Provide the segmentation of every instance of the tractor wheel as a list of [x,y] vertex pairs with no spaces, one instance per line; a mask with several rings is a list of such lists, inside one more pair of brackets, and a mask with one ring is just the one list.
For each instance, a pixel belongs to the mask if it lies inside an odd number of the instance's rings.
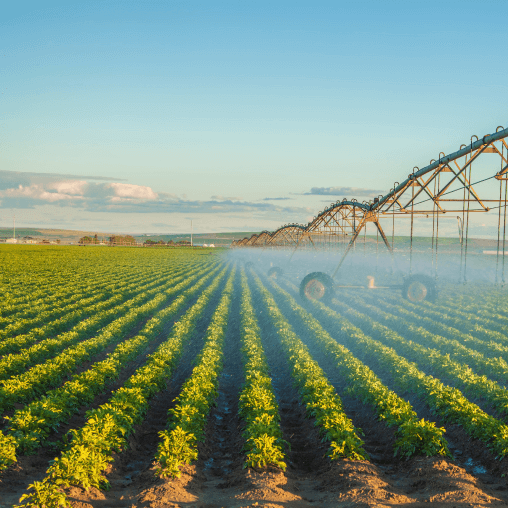
[[300,296],[303,301],[310,300],[318,300],[324,302],[330,302],[334,295],[334,284],[332,278],[328,275],[322,272],[313,272],[304,277],[300,285]]
[[283,271],[280,267],[273,267],[268,270],[267,275],[272,278],[276,279],[281,276],[282,276],[284,272]]
[[437,297],[437,289],[435,280],[428,276],[420,274],[413,275],[406,278],[403,284],[402,293],[402,297],[413,303],[419,303],[425,301],[434,301]]

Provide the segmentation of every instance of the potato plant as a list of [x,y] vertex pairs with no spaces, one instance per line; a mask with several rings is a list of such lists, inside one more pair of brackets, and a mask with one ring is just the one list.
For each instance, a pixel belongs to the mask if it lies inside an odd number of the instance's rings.
[[252,298],[245,273],[242,269],[241,333],[244,364],[244,384],[239,397],[239,414],[244,424],[242,436],[245,440],[244,450],[246,457],[244,467],[262,468],[270,465],[286,469],[285,455],[284,450],[289,444],[282,439],[278,406],[272,386],[270,374],[260,335],[260,329],[257,321],[252,303]]
[[221,299],[218,306],[213,315],[205,337],[205,345],[195,361],[196,365],[191,375],[184,384],[180,394],[174,401],[175,405],[169,412],[167,428],[159,433],[162,440],[159,444],[155,458],[158,462],[157,474],[162,477],[179,477],[181,466],[196,460],[198,456],[198,443],[204,441],[207,418],[211,408],[217,396],[217,389],[222,366],[224,340],[232,298],[235,269],[230,275]]

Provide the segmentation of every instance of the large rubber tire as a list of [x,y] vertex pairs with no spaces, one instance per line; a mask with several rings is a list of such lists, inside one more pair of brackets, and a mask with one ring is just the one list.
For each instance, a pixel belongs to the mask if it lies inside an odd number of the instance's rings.
[[268,276],[273,278],[275,279],[283,275],[284,272],[283,271],[280,267],[272,267],[268,270],[267,274]]
[[313,272],[304,277],[300,285],[300,296],[303,301],[312,300],[318,300],[325,303],[329,303],[334,295],[334,286],[333,279],[328,275],[322,272]]
[[416,274],[406,278],[403,284],[402,293],[402,297],[415,304],[425,301],[435,301],[437,297],[437,287],[434,279],[426,275],[420,274]]

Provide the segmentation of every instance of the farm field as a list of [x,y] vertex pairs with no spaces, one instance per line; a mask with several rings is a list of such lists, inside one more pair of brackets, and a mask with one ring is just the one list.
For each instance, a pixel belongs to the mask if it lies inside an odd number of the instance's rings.
[[144,507],[351,506],[508,506],[508,319],[502,305],[507,290],[484,286],[444,286],[436,303],[410,304],[396,293],[344,290],[329,305],[299,300],[298,280],[287,277],[271,278],[220,250],[0,246],[1,276],[0,337],[0,506]]

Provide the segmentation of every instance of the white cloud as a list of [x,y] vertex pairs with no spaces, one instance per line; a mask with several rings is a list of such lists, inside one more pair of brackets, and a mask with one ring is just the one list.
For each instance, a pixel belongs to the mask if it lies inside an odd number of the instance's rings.
[[113,189],[115,196],[122,198],[130,198],[150,200],[156,200],[158,196],[150,187],[146,186],[142,186],[131,184],[119,183],[115,183],[107,184],[107,186]]
[[0,197],[6,198],[17,199],[15,198],[37,200],[52,203],[63,200],[67,200],[80,199],[80,196],[71,195],[64,192],[50,192],[45,189],[43,185],[33,184],[35,185],[26,186],[20,185],[16,188],[7,189],[0,192]]
[[[92,209],[104,210],[111,206],[129,204],[139,204],[156,201],[160,196],[149,187],[115,182],[111,183],[96,183],[83,180],[56,180],[53,176],[45,180],[26,184],[27,179],[21,176],[19,185],[0,188],[0,197],[6,201],[3,206],[30,208],[45,203],[51,203],[85,207]],[[175,200],[175,196],[163,193],[161,195],[163,202]]]
[[[55,210],[55,216],[91,213],[107,222],[106,217],[121,216],[170,214],[190,214],[213,217],[245,217],[269,224],[274,222],[301,221],[303,217],[309,213],[306,208],[295,206],[282,206],[283,200],[272,203],[265,201],[257,202],[243,201],[238,197],[229,197],[216,195],[207,201],[194,200],[165,192],[156,192],[152,187],[118,182],[106,182],[88,181],[83,178],[71,178],[67,175],[46,175],[36,179],[33,173],[28,174],[9,172],[8,178],[2,180],[4,173],[0,171],[0,205],[2,209],[23,210],[28,214],[32,214],[32,220],[39,216],[43,208],[50,207]],[[62,207],[66,208],[66,213],[62,214]]]
[[85,181],[81,181],[77,180],[72,181],[68,180],[69,181],[59,181],[47,184],[47,189],[55,190],[59,193],[70,195],[84,195],[85,191],[89,184]]

